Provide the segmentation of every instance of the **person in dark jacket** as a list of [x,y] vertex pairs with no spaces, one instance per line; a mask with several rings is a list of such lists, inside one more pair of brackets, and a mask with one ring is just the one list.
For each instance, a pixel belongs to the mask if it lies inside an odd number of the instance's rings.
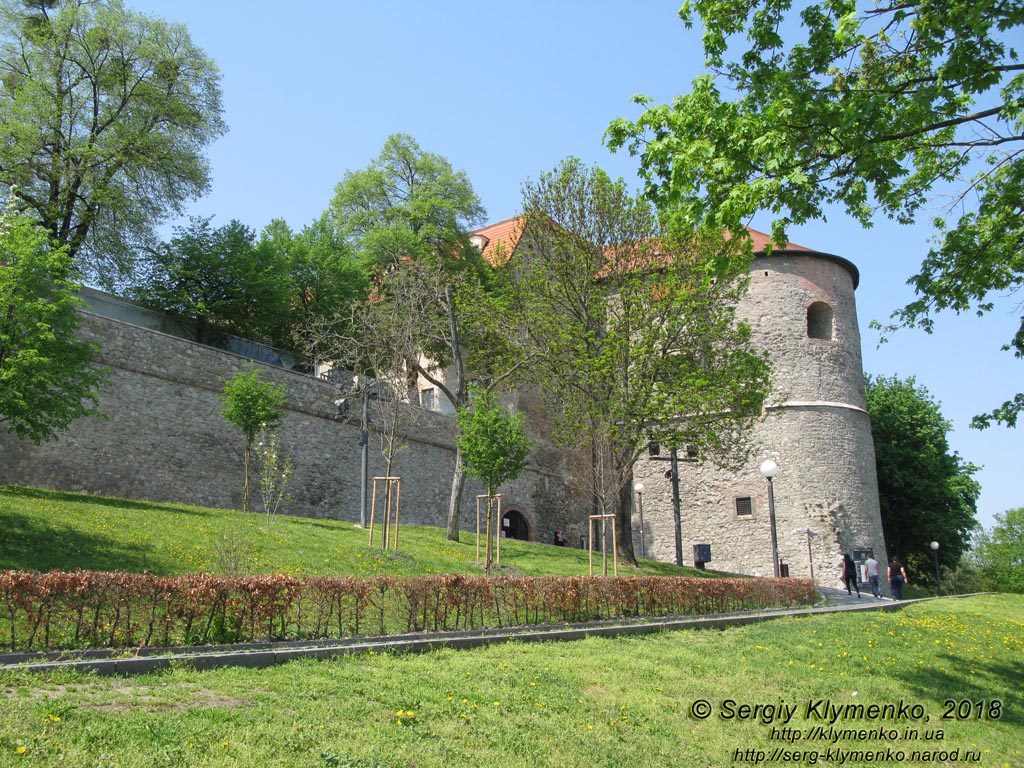
[[856,589],[857,596],[861,599],[857,578],[856,565],[850,554],[845,554],[843,565],[843,577],[848,593],[852,595],[851,589]]

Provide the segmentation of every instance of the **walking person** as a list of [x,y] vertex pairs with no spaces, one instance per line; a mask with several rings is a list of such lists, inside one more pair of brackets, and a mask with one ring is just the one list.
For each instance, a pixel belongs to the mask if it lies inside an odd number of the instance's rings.
[[879,562],[870,554],[865,562],[867,574],[873,596],[877,599],[881,597],[881,591],[879,579]]
[[857,578],[856,565],[850,554],[845,554],[843,565],[843,577],[848,593],[852,595],[851,588],[856,590],[858,598],[861,598]]
[[905,584],[909,582],[905,568],[895,555],[890,559],[889,568],[889,576],[890,586],[893,598],[899,600],[903,600],[903,588]]

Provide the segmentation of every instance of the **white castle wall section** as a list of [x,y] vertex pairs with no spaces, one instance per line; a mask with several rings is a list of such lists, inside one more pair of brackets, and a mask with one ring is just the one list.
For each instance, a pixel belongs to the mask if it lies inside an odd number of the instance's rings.
[[[859,333],[854,296],[856,270],[844,260],[811,252],[787,251],[754,259],[749,290],[737,313],[751,325],[754,344],[769,352],[775,368],[774,390],[753,433],[754,450],[744,470],[729,473],[706,464],[680,464],[682,551],[684,564],[693,564],[693,544],[711,544],[711,569],[755,575],[772,575],[772,565],[767,485],[757,469],[763,459],[773,458],[781,468],[774,481],[779,555],[792,576],[810,576],[812,558],[816,579],[827,586],[840,584],[839,562],[844,552],[870,548],[881,563],[885,561],[870,418],[866,412]],[[642,459],[635,469],[635,480],[644,482],[644,548],[649,556],[668,561],[676,559],[670,480],[662,476],[669,464]],[[808,338],[808,308],[817,301],[832,308],[831,339]],[[751,498],[751,515],[737,515],[736,498]],[[808,537],[793,532],[811,529],[811,558],[807,550]],[[633,515],[639,552],[639,514]]]

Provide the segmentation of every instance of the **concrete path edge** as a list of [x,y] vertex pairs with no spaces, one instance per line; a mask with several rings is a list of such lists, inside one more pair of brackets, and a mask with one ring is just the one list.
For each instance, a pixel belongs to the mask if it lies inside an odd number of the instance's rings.
[[537,627],[513,627],[466,632],[425,633],[313,642],[293,642],[171,649],[139,649],[134,656],[113,656],[119,651],[108,651],[39,660],[40,656],[51,657],[59,654],[0,654],[0,670],[43,673],[61,670],[77,670],[108,676],[125,676],[154,673],[179,667],[201,670],[211,670],[230,666],[263,668],[299,659],[324,659],[370,652],[420,653],[444,648],[461,649],[510,642],[560,642],[595,637],[631,636],[686,629],[720,629],[779,619],[832,613],[899,610],[908,605],[937,598],[902,601],[873,601],[857,604],[819,605],[812,607],[685,617],[673,617]]

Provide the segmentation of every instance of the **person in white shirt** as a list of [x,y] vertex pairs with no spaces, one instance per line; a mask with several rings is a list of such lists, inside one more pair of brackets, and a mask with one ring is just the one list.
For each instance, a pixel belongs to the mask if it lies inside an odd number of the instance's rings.
[[875,598],[881,598],[881,591],[879,579],[879,562],[870,554],[865,563],[868,579],[870,583],[872,593]]

